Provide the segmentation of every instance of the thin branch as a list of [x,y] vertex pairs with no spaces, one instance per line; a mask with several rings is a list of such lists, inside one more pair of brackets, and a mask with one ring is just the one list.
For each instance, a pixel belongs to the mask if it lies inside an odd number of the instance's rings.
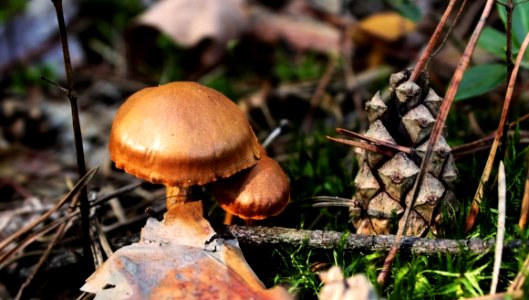
[[410,81],[415,81],[423,69],[439,39],[443,28],[457,0],[450,0],[450,1],[441,18],[425,49],[423,51],[409,78]]
[[425,68],[428,66],[428,62],[434,57],[436,56],[446,43],[457,23],[458,23],[467,2],[467,0],[463,0],[462,4],[461,4],[457,13],[454,19],[454,20],[449,27],[443,39],[435,51],[431,54],[426,63]]
[[468,215],[466,221],[465,229],[467,233],[473,228],[477,215],[479,212],[479,206],[483,197],[484,189],[484,185],[488,182],[498,148],[503,135],[504,135],[504,129],[515,85],[518,71],[525,52],[529,43],[529,34],[527,34],[524,39],[517,56],[513,70],[510,77],[506,93],[502,112],[500,120],[492,146],[488,158],[475,195]]
[[[86,168],[82,138],[77,101],[77,98],[74,87],[73,70],[70,57],[68,42],[63,10],[62,0],[51,0],[55,8],[56,12],[63,53],[65,70],[67,81],[68,98],[71,104],[72,122],[73,127],[79,178],[82,178],[87,172]],[[89,210],[89,205],[87,195],[87,188],[83,187],[79,194],[81,214],[81,224],[83,239],[83,256],[85,264],[83,272],[89,275],[93,270],[92,258],[90,243]]]
[[[395,235],[361,235],[343,232],[316,230],[305,230],[277,227],[246,226],[232,225],[224,228],[224,233],[229,236],[230,235],[238,239],[241,244],[254,245],[278,245],[303,246],[314,249],[331,249],[342,248],[345,250],[370,251],[387,251],[394,245]],[[478,238],[456,240],[428,238],[404,236],[399,245],[400,251],[417,255],[455,254],[460,253],[482,253],[490,250],[494,247],[495,243],[494,239],[486,240],[476,239]],[[520,240],[515,240],[504,244],[504,248],[509,249],[516,249],[522,246],[524,242]]]
[[399,227],[394,243],[384,263],[382,271],[379,274],[377,280],[380,285],[384,286],[388,278],[393,261],[396,257],[403,234],[407,231],[408,221],[411,210],[419,194],[433,150],[434,146],[437,142],[440,136],[450,108],[464,73],[469,63],[472,54],[475,48],[477,41],[493,6],[495,0],[487,0],[480,19],[477,24],[457,67],[449,86],[435,123],[430,137],[428,141],[427,149],[424,157],[422,161],[419,173],[415,181],[413,189],[414,192],[410,202],[407,206],[403,217],[404,225]]

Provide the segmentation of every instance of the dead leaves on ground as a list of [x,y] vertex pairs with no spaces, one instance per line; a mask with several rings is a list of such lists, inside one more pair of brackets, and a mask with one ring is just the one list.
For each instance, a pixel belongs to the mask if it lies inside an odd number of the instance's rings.
[[[242,0],[228,0],[224,1],[208,0],[163,0],[154,5],[136,20],[127,33],[127,38],[130,57],[132,62],[141,61],[141,56],[149,52],[145,49],[152,46],[158,33],[166,34],[176,45],[185,48],[192,48],[196,51],[201,51],[200,58],[202,66],[206,69],[218,64],[228,49],[228,42],[246,37],[252,37],[269,44],[286,44],[296,51],[305,51],[310,50],[336,57],[342,52],[344,39],[352,39],[360,43],[383,43],[394,42],[415,30],[415,24],[397,13],[385,12],[358,21],[333,7],[320,6],[298,0],[291,1],[281,9],[273,10],[258,3]],[[207,46],[197,47],[203,42]]]

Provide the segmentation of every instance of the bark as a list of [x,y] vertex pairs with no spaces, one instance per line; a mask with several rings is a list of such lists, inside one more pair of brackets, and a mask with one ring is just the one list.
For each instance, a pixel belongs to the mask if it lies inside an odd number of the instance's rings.
[[[318,249],[330,249],[340,247],[348,250],[369,251],[386,251],[390,249],[394,241],[394,235],[380,235],[376,236],[362,235],[332,231],[312,230],[301,230],[277,227],[243,226],[232,225],[225,228],[226,234],[230,234],[238,239],[240,243],[251,245],[288,245],[297,246],[304,245],[307,247]],[[488,250],[494,246],[495,241],[491,239],[487,240],[475,239],[463,239],[459,240],[424,238],[407,236],[402,238],[399,251],[421,255],[430,255],[440,253],[444,254],[448,253],[452,254],[465,252],[480,253]],[[504,245],[505,248],[518,248],[523,243],[519,240],[515,240]]]

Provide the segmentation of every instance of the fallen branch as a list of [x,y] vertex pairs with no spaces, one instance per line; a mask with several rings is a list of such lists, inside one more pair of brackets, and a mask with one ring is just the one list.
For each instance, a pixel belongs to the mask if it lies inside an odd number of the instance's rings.
[[[344,247],[342,249],[364,251],[386,251],[390,249],[394,242],[395,236],[391,235],[382,235],[376,236],[360,235],[333,231],[311,230],[302,230],[278,227],[243,226],[233,225],[225,228],[225,233],[236,237],[241,244],[256,245],[270,245],[287,244],[293,246],[299,246],[303,245],[310,248],[319,249],[333,249],[337,247]],[[402,238],[399,251],[420,255],[431,255],[440,253],[445,254],[453,254],[465,252],[474,253],[482,253],[491,249],[496,244],[494,239],[483,240],[474,238],[457,240],[425,238],[407,236]],[[514,240],[504,244],[504,248],[509,249],[515,249],[520,247],[523,242],[519,240]]]

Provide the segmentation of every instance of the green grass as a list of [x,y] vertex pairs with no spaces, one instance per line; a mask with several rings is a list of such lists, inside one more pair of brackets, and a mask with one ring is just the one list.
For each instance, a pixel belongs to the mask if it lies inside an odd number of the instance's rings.
[[[377,286],[380,295],[389,299],[449,299],[480,296],[488,293],[491,281],[494,250],[483,253],[470,253],[464,251],[456,255],[442,254],[430,256],[417,256],[406,254],[399,254],[393,266],[389,285],[383,289]],[[314,133],[313,135],[302,137],[298,140],[299,154],[283,165],[292,180],[293,193],[293,202],[304,208],[300,214],[298,228],[307,227],[316,214],[307,199],[312,195],[327,195],[350,197],[355,193],[352,179],[356,171],[355,161],[346,155],[347,147],[335,144],[322,138],[326,133]],[[386,254],[381,252],[368,253],[344,250],[342,246],[332,250],[320,250],[310,249],[304,246],[296,247],[284,246],[273,253],[282,261],[273,283],[286,286],[301,299],[314,299],[322,285],[316,272],[327,269],[332,265],[339,265],[347,276],[363,272],[374,284]],[[462,204],[455,228],[447,238],[463,238],[474,237],[483,239],[495,237],[497,220],[497,197],[496,176],[494,172],[487,185],[476,228],[467,236],[463,231],[465,218],[484,166],[488,151],[463,158],[458,164],[462,180],[455,192]],[[519,147],[519,137],[516,135],[508,141],[508,147],[504,158],[507,175],[507,201],[506,242],[517,240],[528,241],[529,232],[518,228],[518,221],[523,190],[527,169],[526,162],[529,147]],[[519,248],[504,250],[498,291],[505,291],[518,272],[525,258],[529,252],[525,242]],[[343,231],[353,230],[350,224],[343,224],[347,219],[347,208],[326,208],[319,212],[323,217],[324,221],[318,223],[320,228]]]

